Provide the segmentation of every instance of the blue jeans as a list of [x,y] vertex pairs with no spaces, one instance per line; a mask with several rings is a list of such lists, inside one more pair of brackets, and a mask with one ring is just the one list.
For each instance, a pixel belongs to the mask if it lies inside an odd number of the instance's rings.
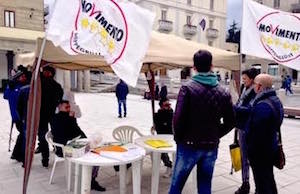
[[126,104],[126,100],[118,100],[118,110],[119,116],[122,116],[122,112],[121,105],[123,104],[124,113],[125,117],[127,112]]
[[177,144],[176,161],[175,166],[173,172],[172,180],[169,192],[169,194],[180,194],[190,173],[195,165],[197,165],[197,186],[199,194],[211,194],[211,184],[213,173],[215,162],[217,158],[217,154],[218,152],[217,148],[213,150],[198,149],[190,147],[186,145],[182,144]]

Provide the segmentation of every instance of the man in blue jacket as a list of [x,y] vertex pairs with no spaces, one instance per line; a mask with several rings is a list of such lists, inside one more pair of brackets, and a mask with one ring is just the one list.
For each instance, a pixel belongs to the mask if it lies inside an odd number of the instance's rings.
[[29,72],[25,71],[19,71],[13,76],[4,92],[4,99],[7,99],[9,103],[12,120],[12,124],[15,124],[17,129],[20,133],[17,138],[15,146],[13,152],[10,159],[14,159],[20,162],[24,162],[24,158],[22,150],[23,140],[23,136],[24,130],[23,132],[22,122],[17,110],[17,105],[21,88],[28,83],[28,78]]
[[116,95],[118,102],[118,110],[119,116],[117,117],[122,118],[122,111],[121,107],[123,103],[124,114],[124,117],[126,117],[127,111],[126,102],[126,98],[128,94],[128,87],[126,83],[122,80],[120,78],[120,82],[117,84],[116,89]]
[[277,132],[280,128],[283,118],[283,107],[273,88],[272,90],[272,77],[267,74],[260,74],[255,78],[254,83],[254,89],[257,94],[254,100],[249,119],[248,124],[246,128],[246,138],[249,162],[252,169],[256,188],[256,194],[277,194],[277,190],[273,170],[273,157],[275,153],[276,149],[277,141]]

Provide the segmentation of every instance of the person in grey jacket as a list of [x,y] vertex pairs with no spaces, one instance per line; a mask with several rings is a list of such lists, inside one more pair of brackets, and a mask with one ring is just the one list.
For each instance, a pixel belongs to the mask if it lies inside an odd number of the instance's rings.
[[211,53],[205,50],[200,50],[194,54],[194,69],[198,72],[192,79],[182,86],[179,92],[176,108],[173,121],[174,129],[174,138],[177,144],[176,161],[173,173],[171,185],[169,192],[171,194],[181,193],[185,183],[193,167],[197,164],[197,181],[198,193],[207,194],[211,194],[211,184],[213,172],[218,150],[219,139],[229,132],[234,126],[235,120],[233,106],[230,94],[224,88],[220,87],[216,76],[212,71],[212,57]]
[[258,72],[255,68],[251,68],[251,69],[244,70],[242,73],[243,88],[242,89],[241,95],[238,101],[235,106],[237,128],[238,132],[238,136],[239,144],[241,149],[242,169],[242,184],[235,193],[236,194],[248,194],[250,190],[249,177],[249,165],[246,145],[245,134],[245,126],[249,118],[250,113],[249,109],[251,101],[255,98],[256,94],[254,90],[254,80],[258,73]]

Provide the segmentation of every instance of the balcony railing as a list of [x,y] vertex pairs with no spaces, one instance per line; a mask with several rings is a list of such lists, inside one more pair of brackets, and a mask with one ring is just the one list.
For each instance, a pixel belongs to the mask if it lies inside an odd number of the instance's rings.
[[300,13],[300,3],[294,3],[296,4],[291,4],[291,12],[296,13]]
[[217,29],[213,28],[208,28],[206,31],[207,38],[210,40],[214,40],[214,39],[218,38],[219,31]]
[[173,23],[172,21],[164,20],[159,20],[158,22],[159,24],[158,31],[165,33],[168,33],[172,31],[173,29]]
[[183,31],[184,35],[187,39],[191,39],[197,32],[197,26],[192,25],[188,24],[185,24],[183,27]]

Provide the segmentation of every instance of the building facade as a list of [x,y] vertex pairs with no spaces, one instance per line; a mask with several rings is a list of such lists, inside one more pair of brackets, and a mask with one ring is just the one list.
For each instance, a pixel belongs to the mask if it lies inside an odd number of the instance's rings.
[[9,76],[11,71],[15,64],[16,59],[19,54],[33,52],[35,49],[35,42],[37,37],[42,37],[44,34],[44,14],[43,1],[39,0],[1,0],[0,3],[0,82],[0,88],[2,88],[2,80],[6,80]]
[[[281,83],[281,76],[290,75],[293,79],[295,83],[299,83],[300,81],[300,72],[297,72],[297,71],[276,63],[275,61],[257,58],[256,57],[246,56],[245,60],[242,66],[242,70],[243,69],[254,67],[261,70],[260,71],[260,72],[269,74],[275,76],[277,83],[276,88],[280,87]],[[258,2],[267,6],[287,12],[300,13],[300,1],[298,0],[255,0]]]
[[[171,34],[193,41],[224,49],[226,48],[225,39],[226,41],[226,29],[227,7],[227,0],[163,0],[165,1],[157,0],[130,0],[140,6],[145,8],[155,13],[156,15],[153,27],[153,30],[164,33]],[[169,78],[179,80],[186,77],[185,75],[190,76],[191,74],[190,67],[183,70],[174,70],[168,71],[163,69],[158,72],[158,78],[164,82],[168,82]]]
[[131,0],[142,7],[148,9],[156,14],[156,16],[154,24],[153,29],[160,32],[173,34],[190,40],[203,43],[208,44],[215,47],[224,48],[226,33],[227,0],[167,0],[163,1],[157,0]]

